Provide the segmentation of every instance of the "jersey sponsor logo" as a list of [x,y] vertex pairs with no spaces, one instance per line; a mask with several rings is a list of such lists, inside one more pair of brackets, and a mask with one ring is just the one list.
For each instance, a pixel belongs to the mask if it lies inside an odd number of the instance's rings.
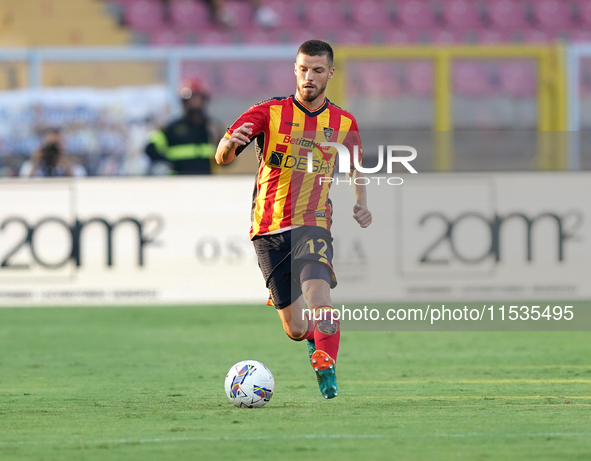
[[298,127],[300,126],[300,124],[295,122],[291,122],[286,121],[283,123],[289,126]]
[[298,146],[309,149],[317,155],[321,162],[324,160],[328,163],[329,159],[326,153],[319,144],[310,139],[304,138],[299,138],[293,137],[289,135],[285,135],[283,141],[284,143]]
[[321,149],[320,145],[314,142],[313,140],[305,138],[299,138],[293,137],[289,135],[285,135],[284,140],[283,138],[283,143],[289,144],[306,148],[310,149],[315,148]]
[[323,174],[329,174],[329,163],[321,160],[312,159],[310,171],[308,171],[308,156],[296,156],[276,151],[272,151],[268,159],[267,164],[269,167],[276,168],[287,168],[299,171]]
[[281,167],[283,161],[284,153],[276,151],[272,151],[270,156],[269,159],[268,164],[270,167],[279,168]]

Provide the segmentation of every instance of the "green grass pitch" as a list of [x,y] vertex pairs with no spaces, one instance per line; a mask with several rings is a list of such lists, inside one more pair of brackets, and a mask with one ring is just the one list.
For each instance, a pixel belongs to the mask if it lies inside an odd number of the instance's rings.
[[[587,460],[591,455],[591,335],[586,332],[343,332],[339,360],[339,397],[329,402],[322,399],[307,357],[306,345],[288,341],[272,308],[253,306],[213,306],[205,307],[143,307],[0,309],[0,460],[52,460],[305,460]],[[223,389],[224,376],[231,365],[246,358],[262,361],[273,371],[277,386],[271,402],[262,409],[237,409],[228,402]]]

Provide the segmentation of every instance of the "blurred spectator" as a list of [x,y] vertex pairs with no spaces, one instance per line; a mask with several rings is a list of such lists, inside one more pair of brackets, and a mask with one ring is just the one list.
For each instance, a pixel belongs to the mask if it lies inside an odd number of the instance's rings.
[[212,160],[214,156],[218,140],[223,133],[220,127],[207,114],[206,109],[210,97],[209,93],[202,81],[195,79],[189,79],[182,83],[179,93],[183,107],[183,116],[163,128],[152,133],[150,142],[146,147],[145,151],[152,162],[151,174],[162,174],[171,171],[179,175],[194,174],[210,174]]
[[64,148],[60,131],[57,129],[49,129],[45,134],[41,145],[35,152],[30,160],[24,162],[20,169],[19,176],[31,178],[38,177],[83,177],[87,176],[86,169],[82,166],[73,162],[67,155]]
[[[247,1],[251,4],[254,15],[255,22],[260,26],[266,28],[272,28],[278,25],[279,19],[276,12],[268,6],[263,5],[261,0],[242,0]],[[209,7],[215,21],[220,24],[226,26],[234,26],[241,21],[242,18],[235,17],[227,7],[226,0],[203,0]]]

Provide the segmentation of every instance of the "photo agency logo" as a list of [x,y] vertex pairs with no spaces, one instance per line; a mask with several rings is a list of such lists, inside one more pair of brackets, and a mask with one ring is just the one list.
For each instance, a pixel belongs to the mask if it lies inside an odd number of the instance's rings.
[[[308,153],[307,170],[310,173],[318,173],[318,169],[314,167],[314,155],[321,160],[327,156],[321,148],[330,148],[334,147],[337,151],[339,163],[337,172],[346,174],[350,173],[350,159],[353,158],[353,168],[360,173],[370,175],[375,174],[380,172],[386,163],[386,174],[391,175],[393,171],[393,165],[397,163],[403,165],[410,173],[414,174],[418,173],[414,167],[409,163],[417,157],[417,150],[411,146],[401,145],[380,145],[378,151],[378,157],[377,164],[373,167],[364,167],[360,164],[359,157],[359,146],[353,146],[353,156],[347,147],[340,143],[334,142],[322,142],[316,146],[312,146],[312,150]],[[382,181],[389,185],[402,185],[403,179],[399,177],[374,176],[370,177],[362,176],[359,177],[343,179],[328,177],[319,177],[320,184],[328,182],[337,184],[342,183],[350,184],[353,182],[358,185],[366,185],[373,181],[380,185]],[[402,152],[408,152],[408,155],[398,155]]]

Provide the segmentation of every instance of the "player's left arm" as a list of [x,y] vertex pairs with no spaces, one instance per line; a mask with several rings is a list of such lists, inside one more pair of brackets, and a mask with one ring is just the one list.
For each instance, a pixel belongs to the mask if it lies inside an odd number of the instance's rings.
[[363,228],[367,228],[372,222],[372,215],[367,206],[367,189],[365,184],[360,184],[365,181],[355,181],[356,178],[363,178],[364,174],[356,170],[351,170],[350,176],[353,181],[355,189],[356,201],[353,210],[353,217],[359,224]]
[[346,137],[344,144],[348,149],[351,155],[350,166],[350,176],[355,188],[356,202],[353,208],[353,217],[359,224],[362,228],[366,228],[372,223],[372,215],[367,206],[367,189],[364,181],[356,181],[357,178],[363,178],[364,174],[356,170],[353,156],[356,151],[358,156],[357,163],[361,165],[362,150],[361,139],[359,135],[359,130],[355,119],[353,119],[349,132]]

